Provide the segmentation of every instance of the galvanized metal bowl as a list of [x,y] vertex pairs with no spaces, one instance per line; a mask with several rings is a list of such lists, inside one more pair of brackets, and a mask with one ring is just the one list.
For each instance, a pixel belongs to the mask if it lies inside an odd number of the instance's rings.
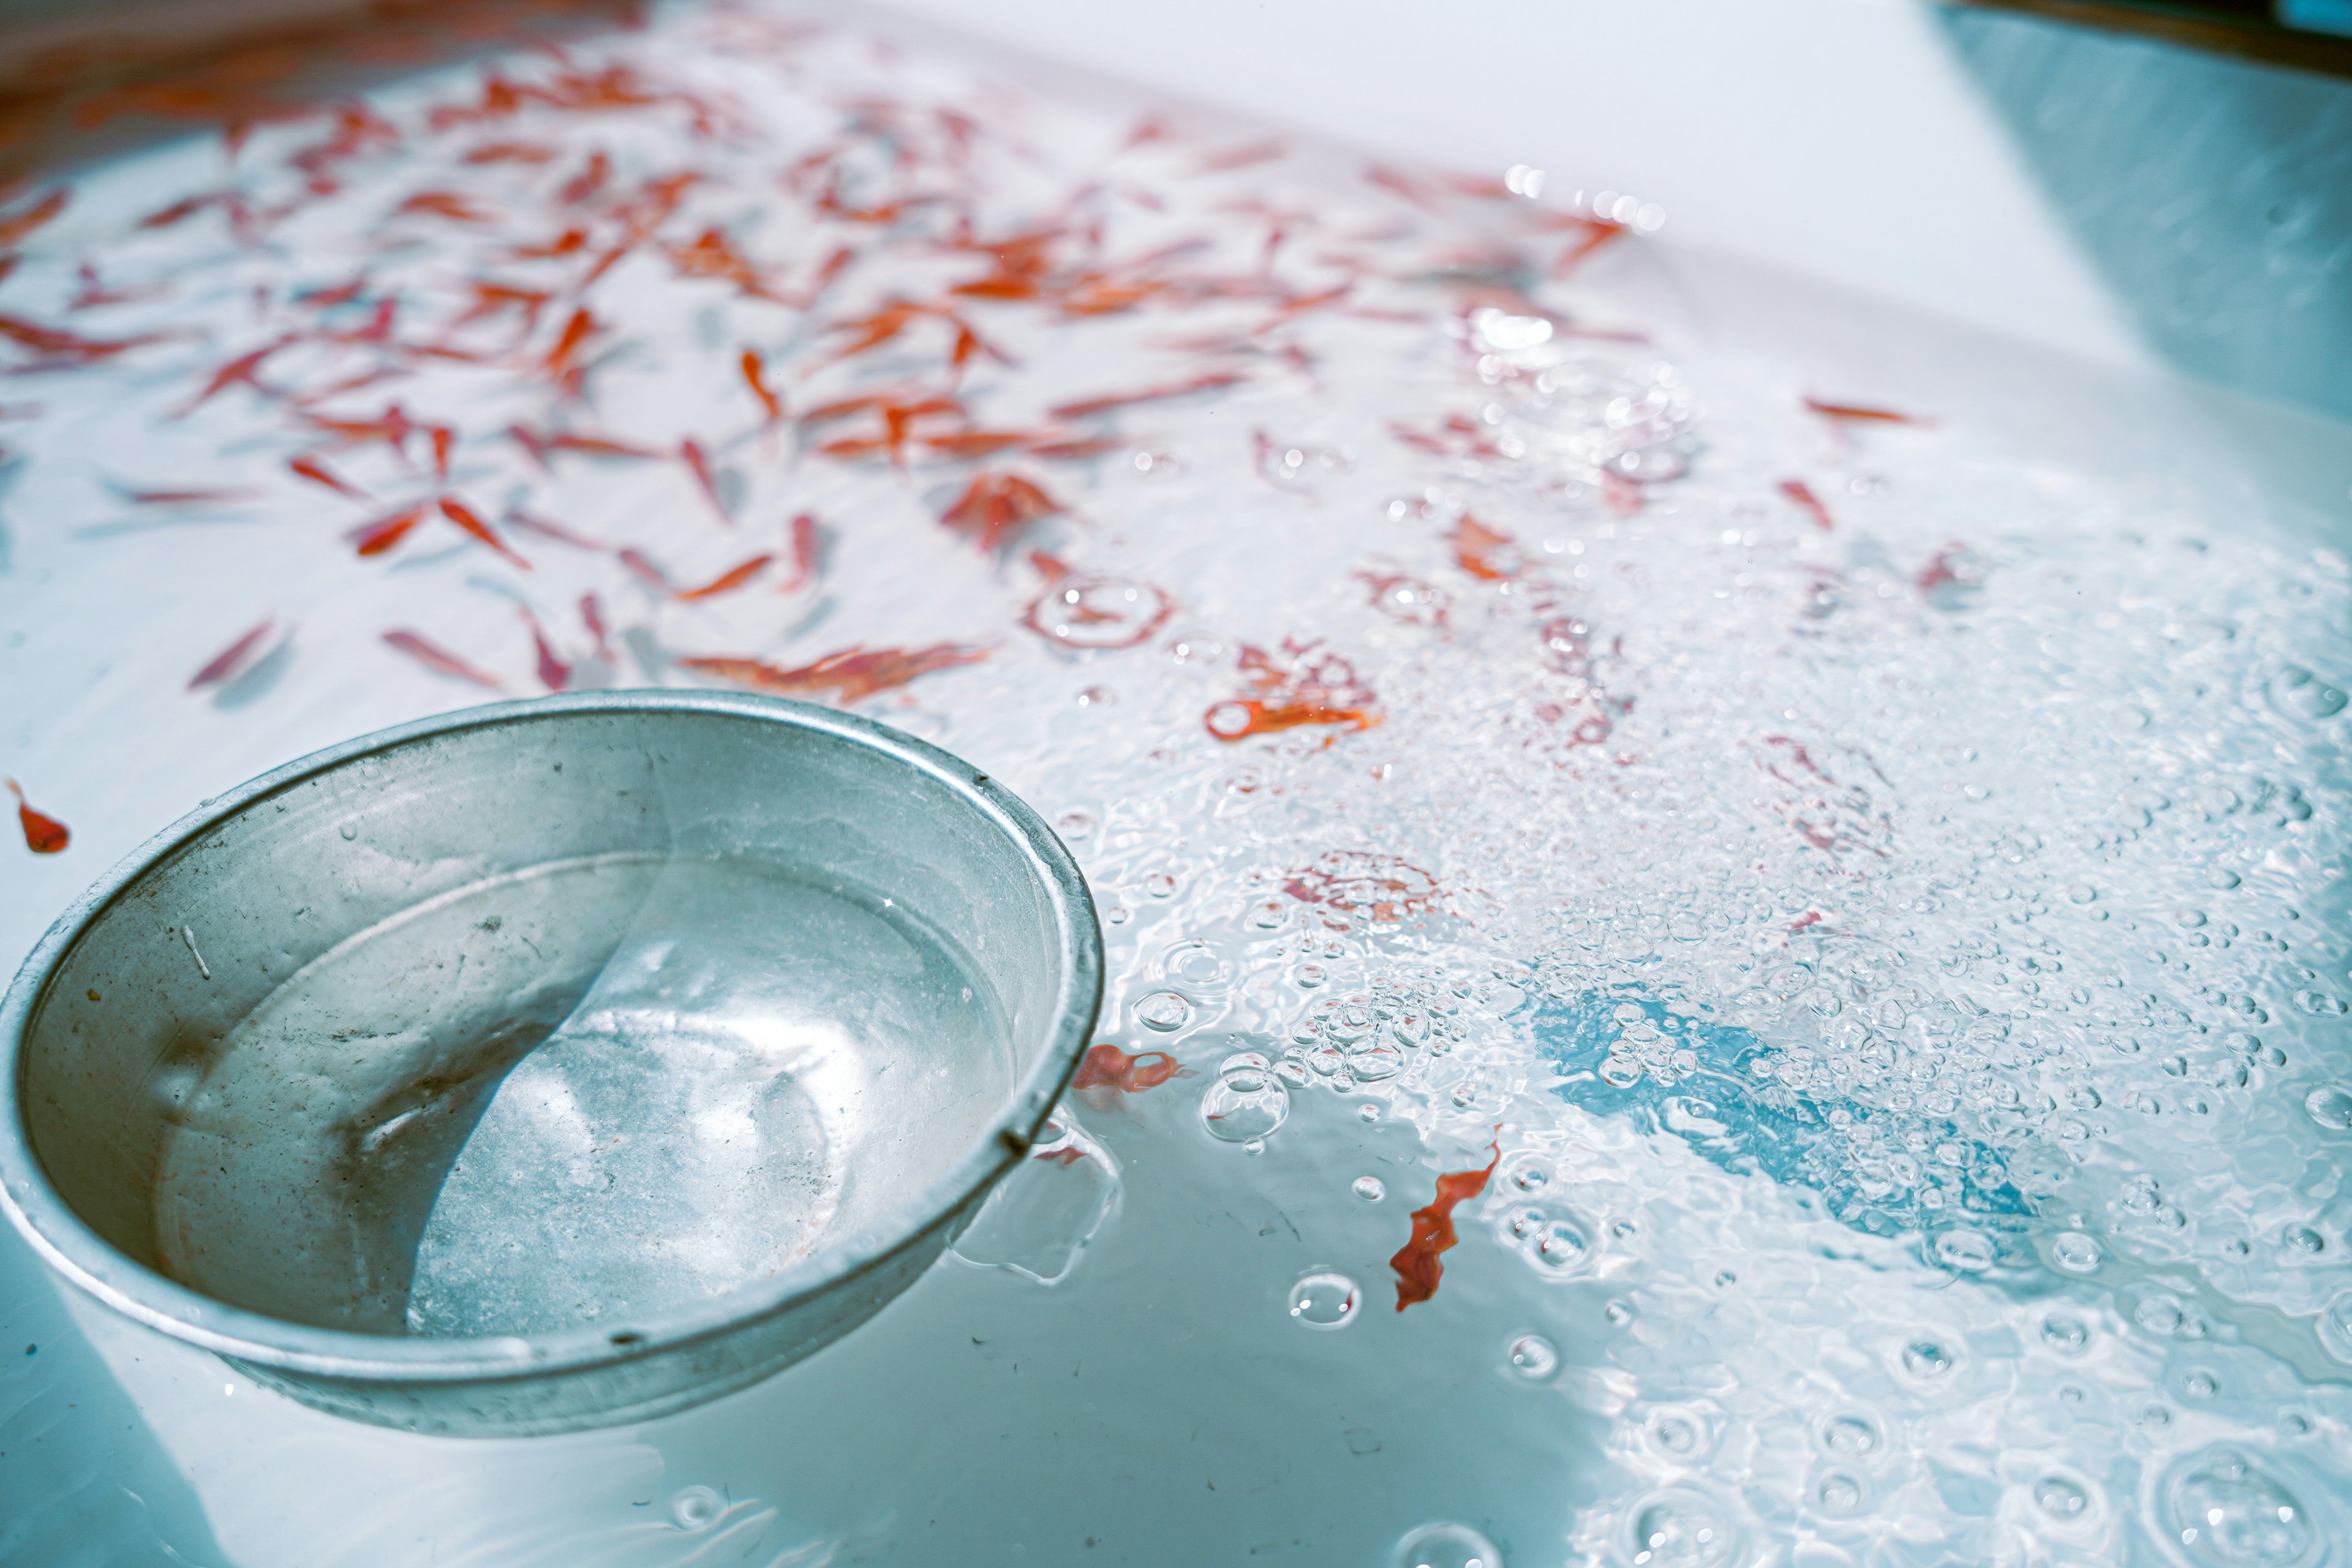
[[646,1418],[740,1388],[822,1347],[876,1312],[936,1258],[1030,1144],[1086,1048],[1102,992],[1100,934],[1083,879],[1058,840],[1025,805],[952,756],[868,721],[796,703],[736,695],[638,692],[565,696],[466,710],[362,738],[268,773],[183,819],[89,891],[35,948],[0,1008],[0,1203],[37,1250],[71,1282],[141,1322],[207,1349],[305,1403],[371,1423],[446,1434],[536,1434]]

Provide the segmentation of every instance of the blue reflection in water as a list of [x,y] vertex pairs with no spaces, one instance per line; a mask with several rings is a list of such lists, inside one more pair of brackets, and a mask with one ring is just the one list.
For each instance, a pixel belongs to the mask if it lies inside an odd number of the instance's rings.
[[[1727,1172],[1754,1173],[1816,1192],[1834,1218],[1878,1235],[1917,1229],[1957,1215],[2022,1215],[2031,1212],[2000,1152],[1946,1117],[1877,1108],[1830,1088],[1793,1087],[1776,1071],[1779,1050],[1750,1030],[1676,1010],[1630,987],[1540,1002],[1531,1021],[1538,1050],[1561,1072],[1560,1096],[1594,1114],[1628,1113],[1654,1131],[1678,1135],[1696,1152]],[[1629,1028],[1641,1033],[1641,1022],[1618,1016],[1629,1003],[1664,1037],[1650,1050],[1665,1071],[1602,1075],[1601,1065]],[[1910,1180],[1864,1171],[1906,1155],[1921,1168]],[[1932,1208],[1921,1196],[1929,1190],[1943,1195]]]

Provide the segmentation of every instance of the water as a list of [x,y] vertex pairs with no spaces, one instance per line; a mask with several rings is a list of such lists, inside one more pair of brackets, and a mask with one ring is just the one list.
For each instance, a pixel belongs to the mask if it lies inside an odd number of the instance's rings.
[[201,1080],[167,1086],[180,1110],[163,1153],[155,1219],[166,1267],[179,1280],[235,1303],[324,1326],[440,1336],[508,1335],[628,1319],[772,1278],[937,1174],[978,1141],[1012,1079],[1003,1034],[984,983],[937,936],[895,910],[755,861],[611,858],[547,866],[459,889],[351,937],[284,982],[232,1034]]
[[[109,1359],[173,1459],[139,1482],[197,1473],[229,1562],[527,1561],[671,1563],[719,1538],[751,1562],[1203,1559],[1381,1563],[1433,1520],[1467,1524],[1514,1564],[2319,1564],[2352,1538],[2352,1081],[2345,881],[2352,594],[2342,506],[2315,514],[2172,395],[2116,383],[1838,300],[1802,354],[1762,332],[1804,301],[1629,234],[1553,276],[1583,231],[1559,175],[1539,202],[1467,195],[1329,147],[1214,168],[1266,133],[900,41],[791,30],[757,7],[659,10],[646,32],[574,46],[582,70],[623,64],[715,107],[482,110],[483,66],[417,74],[368,99],[398,130],[248,245],[218,214],[147,229],[139,218],[238,173],[257,212],[303,195],[323,121],[260,124],[231,164],[215,138],[114,163],[79,182],[68,242],[36,236],[0,305],[58,321],[85,258],[111,284],[182,291],[77,319],[91,332],[202,331],[205,340],[26,378],[12,507],[29,740],[9,768],[45,801],[89,799],[76,853],[310,746],[479,696],[381,642],[415,626],[514,693],[547,686],[535,625],[572,687],[692,683],[705,657],[805,669],[853,649],[984,648],[899,682],[814,690],[946,744],[1031,799],[1079,858],[1102,910],[1110,973],[1098,1040],[1151,1067],[1083,1090],[985,1231],[859,1332],[755,1391],[628,1433],[462,1457],[343,1432],[290,1484],[284,1415],[138,1342]],[[307,339],[264,374],[295,393],[388,373],[311,406],[452,422],[457,487],[533,562],[526,574],[436,521],[364,560],[337,532],[382,515],[284,474],[310,450],[391,506],[438,493],[425,444],[333,446],[292,405],[238,386],[181,414],[215,367],[315,318],[301,298],[366,274],[414,342],[460,331],[472,361]],[[708,1237],[655,1284],[740,1279],[820,1236],[821,1166],[752,1165],[679,1135],[732,1210],[646,1214],[628,1234]],[[658,235],[603,272],[515,257],[581,223],[610,241],[653,179],[699,173]],[[678,462],[523,451],[515,423],[709,452],[740,502],[725,522]],[[1017,473],[1062,506],[990,548],[941,521],[978,471]],[[698,584],[790,544],[803,512],[824,530],[818,570],[689,602],[655,590],[620,548]],[[285,658],[227,704],[186,679],[255,621],[300,606]],[[795,292],[841,247],[856,259],[808,310],[692,268],[713,232]],[[1453,1207],[1433,1294],[1400,1305],[1395,1261],[1442,1193],[1496,1163]],[[923,316],[867,354],[836,357],[893,299],[950,301],[1001,360]],[[909,388],[966,405],[915,419],[897,462],[881,416],[804,413]],[[476,276],[552,289],[536,326],[462,318]],[[1036,233],[1047,299],[959,295]],[[572,307],[596,327],[582,396],[541,374]],[[163,483],[259,489],[229,517],[121,500]],[[657,1516],[688,1482],[726,1500],[725,1520],[680,1544]],[[433,1321],[507,1310],[453,1253]],[[397,212],[413,194],[463,185],[498,211],[478,225]],[[517,1099],[508,1146],[533,1182],[567,1172]],[[1233,384],[1089,415],[1050,412],[1208,375]],[[1934,426],[1826,418],[1805,396],[1891,405]],[[737,367],[751,347],[793,416],[771,429]],[[562,201],[600,150],[622,195]],[[616,1322],[639,1282],[572,1281]],[[930,433],[1033,440],[967,461]],[[89,872],[43,860],[27,872],[60,903]],[[357,332],[375,306],[359,298],[319,319]],[[499,68],[542,83],[555,65],[513,51]],[[24,1416],[71,1431],[64,1391]],[[408,1326],[395,1279],[369,1310]]]

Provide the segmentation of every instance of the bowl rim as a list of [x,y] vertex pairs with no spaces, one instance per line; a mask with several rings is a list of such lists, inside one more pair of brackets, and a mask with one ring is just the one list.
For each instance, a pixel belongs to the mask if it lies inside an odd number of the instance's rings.
[[[558,694],[457,710],[358,736],[289,762],[202,804],[141,845],[89,888],[54,921],[20,966],[0,1005],[0,1208],[49,1267],[89,1295],[139,1322],[228,1358],[299,1376],[415,1384],[532,1378],[625,1363],[717,1338],[838,1290],[918,1242],[1025,1157],[1083,1057],[1097,1018],[1104,985],[1103,940],[1087,882],[1066,847],[1031,806],[977,768],[939,747],[859,715],[784,699],[741,693],[659,689]],[[28,1028],[63,962],[83,935],[148,874],[210,830],[283,792],[364,758],[464,731],[583,715],[674,712],[776,722],[896,757],[992,822],[1019,849],[1050,902],[1063,968],[1045,1049],[994,1115],[990,1129],[943,1173],[874,1223],[842,1237],[780,1273],[720,1295],[615,1321],[529,1335],[437,1338],[379,1335],[306,1325],[226,1303],[181,1285],[121,1252],[89,1226],[53,1186],[31,1143],[21,1088]]]

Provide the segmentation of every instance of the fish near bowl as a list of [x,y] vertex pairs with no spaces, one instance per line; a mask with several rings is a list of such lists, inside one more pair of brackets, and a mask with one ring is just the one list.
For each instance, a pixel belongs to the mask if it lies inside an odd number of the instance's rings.
[[931,1264],[1031,1144],[1085,1050],[1101,998],[1101,937],[1082,877],[1052,831],[1013,795],[949,754],[866,720],[791,701],[715,692],[566,695],[461,711],[356,740],[260,777],[173,826],[80,899],[35,948],[0,1010],[0,1204],[51,1267],[97,1300],[315,1407],[383,1426],[451,1435],[528,1435],[615,1424],[674,1411],[751,1384],[855,1329]]

